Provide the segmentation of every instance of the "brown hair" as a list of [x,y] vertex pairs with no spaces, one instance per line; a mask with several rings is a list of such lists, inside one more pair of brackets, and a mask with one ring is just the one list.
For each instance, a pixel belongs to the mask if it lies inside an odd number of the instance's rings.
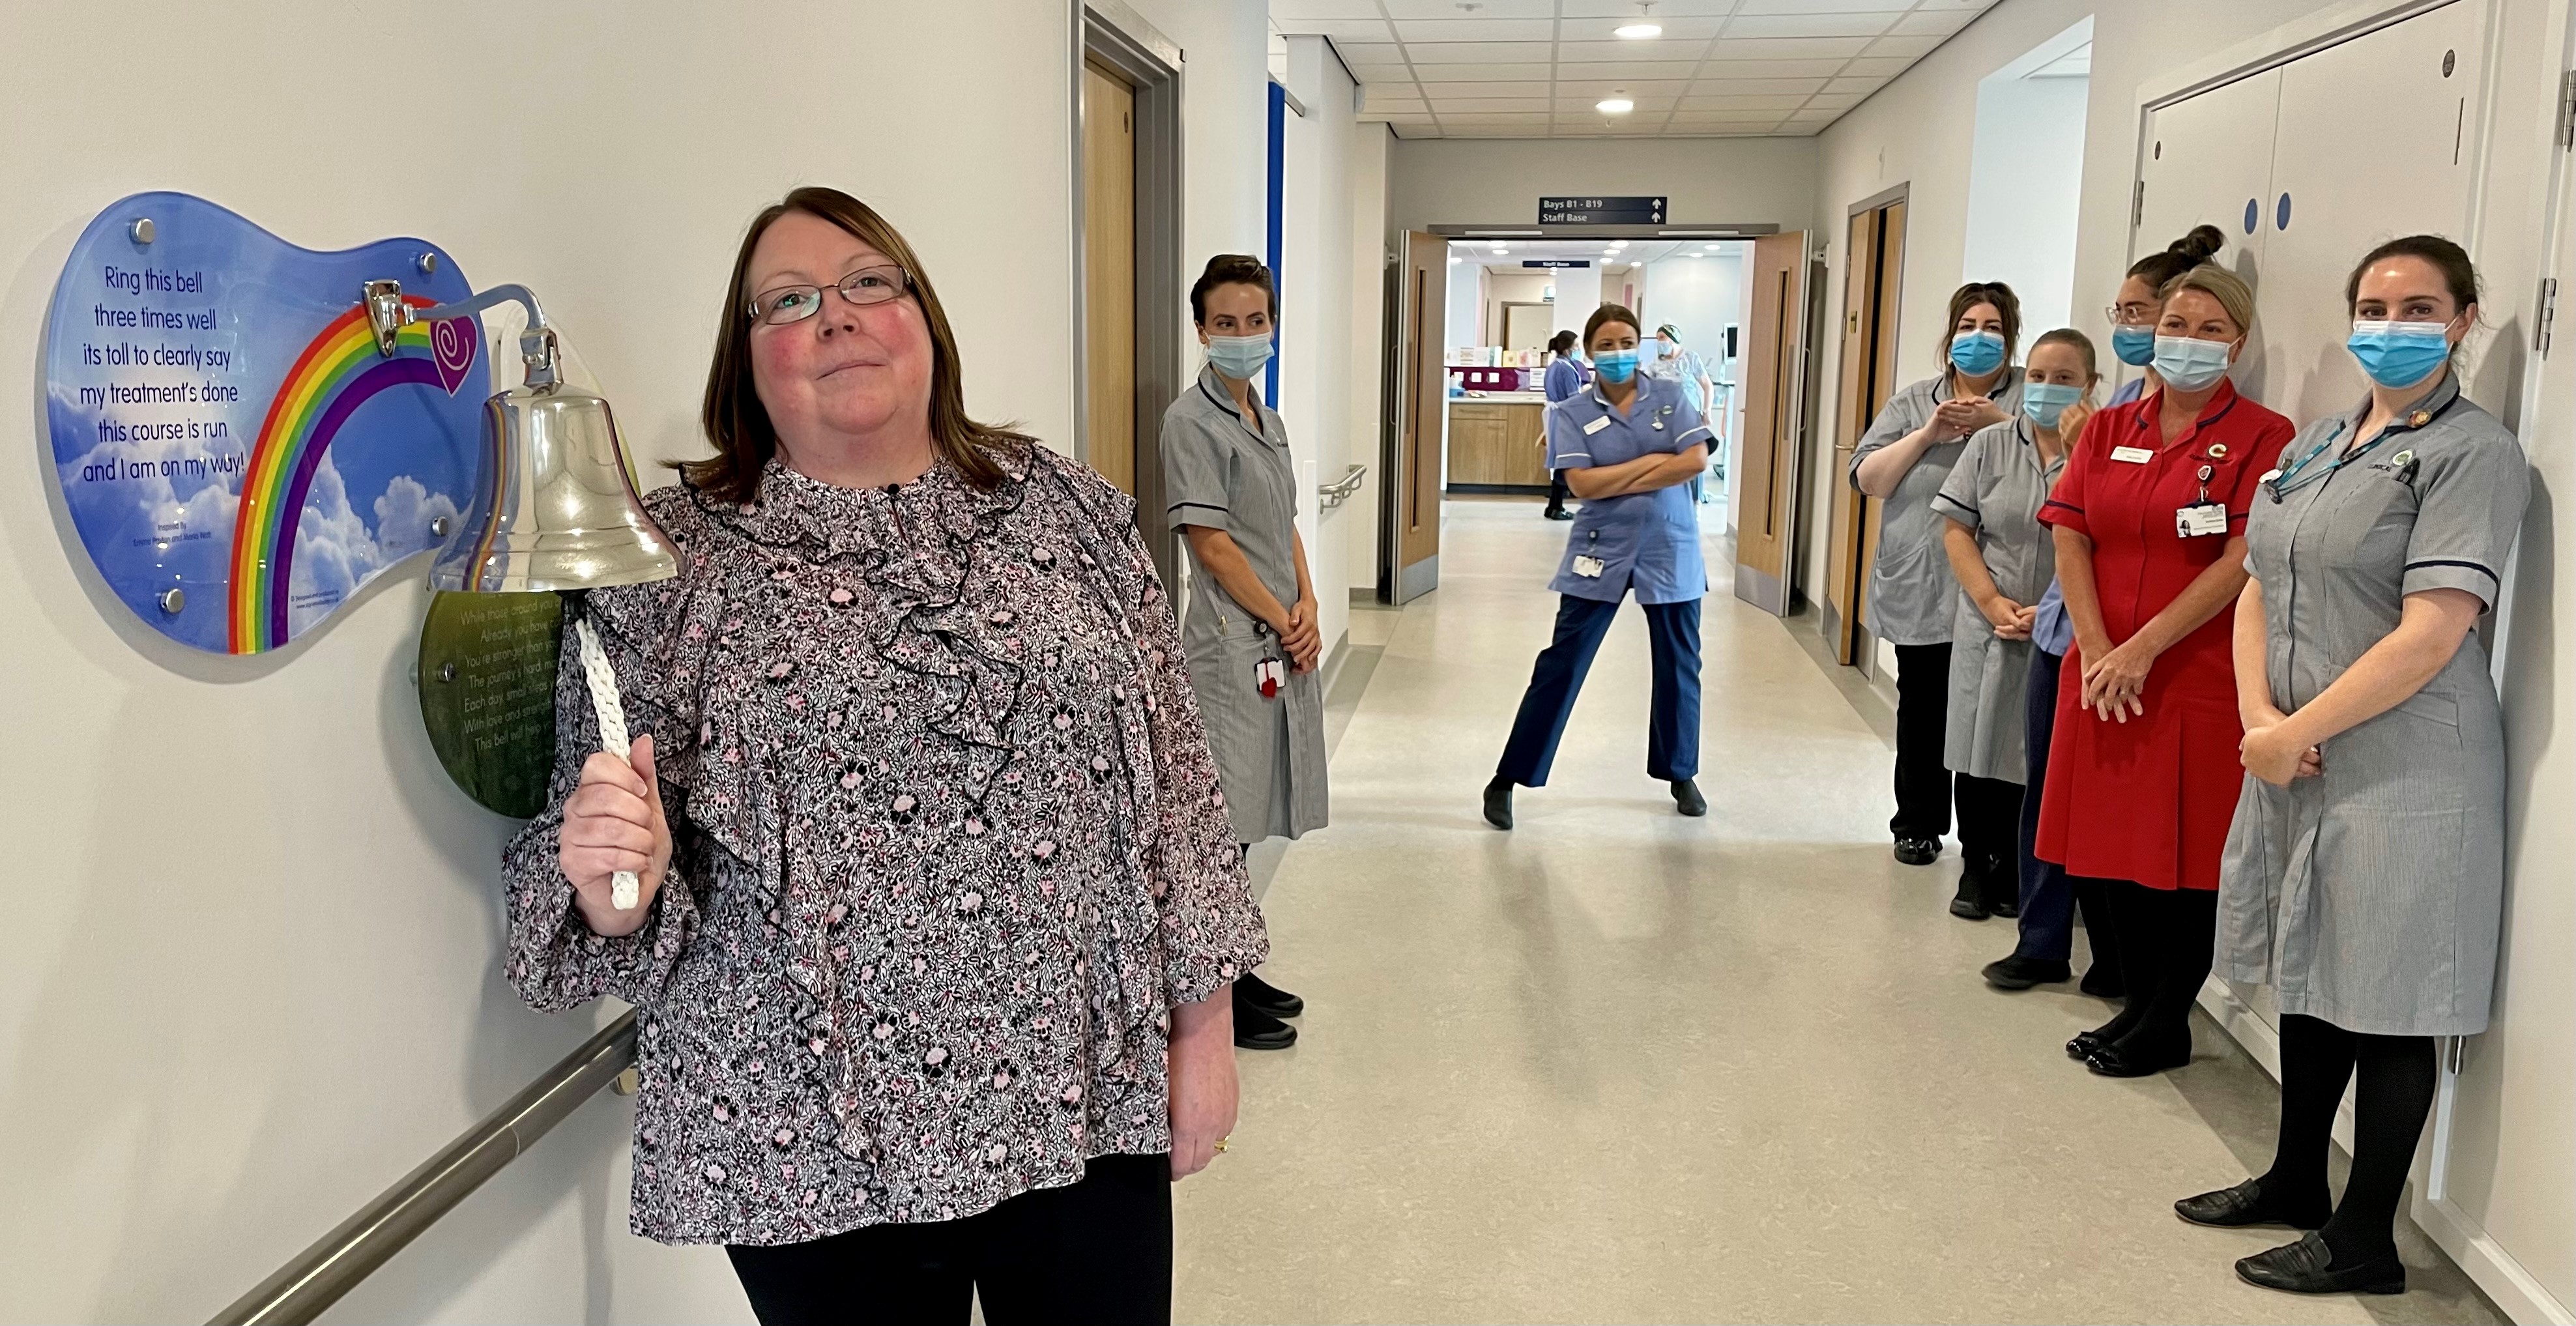
[[901,234],[865,203],[838,189],[803,185],[759,212],[744,233],[726,290],[702,407],[701,424],[717,455],[678,465],[689,482],[722,501],[745,503],[756,499],[764,466],[777,451],[777,433],[754,387],[749,346],[749,265],[758,242],[770,226],[789,212],[801,212],[828,222],[877,249],[905,272],[909,294],[921,310],[933,348],[928,419],[935,449],[973,486],[989,489],[1011,475],[1003,460],[1027,454],[1035,440],[1010,428],[977,423],[965,413],[958,351],[948,320],[921,263]]
[[1603,325],[1617,323],[1630,326],[1633,331],[1640,327],[1638,316],[1626,307],[1618,304],[1604,303],[1588,318],[1583,330],[1581,344],[1587,351],[1591,350],[1595,333]]
[[2169,304],[2176,295],[2187,290],[2196,290],[2212,296],[2239,328],[2240,336],[2249,335],[2254,325],[2256,299],[2251,287],[2234,272],[2214,263],[2202,263],[2167,281],[2158,291],[2159,303]]
[[2353,268],[2346,285],[2347,311],[2357,306],[2359,281],[2371,266],[2391,257],[2411,257],[2426,262],[2441,276],[2456,306],[2463,311],[2478,304],[2478,280],[2473,264],[2460,245],[2442,236],[2419,234],[2392,239],[2374,248]]
[[2225,243],[2225,233],[2211,224],[2201,224],[2163,249],[2140,258],[2127,269],[2125,276],[2141,279],[2150,290],[2160,290],[2175,278],[2210,259]]
[[2073,346],[2080,355],[2087,377],[2099,377],[2095,344],[2085,334],[2071,327],[2063,327],[2047,332],[2036,338],[2031,347],[2033,353],[2045,346],[2061,344]]
[[1254,286],[1264,293],[1270,318],[1275,323],[1278,317],[1278,297],[1272,273],[1261,261],[1249,255],[1220,253],[1211,258],[1189,292],[1194,324],[1204,326],[1206,319],[1206,296],[1215,289],[1227,284],[1244,284]]
[[1948,357],[1951,343],[1959,322],[1969,309],[1981,303],[1995,305],[2002,323],[2001,334],[2005,344],[2005,364],[2010,365],[2015,359],[2021,323],[2019,298],[2007,284],[2000,282],[1969,282],[1959,287],[1950,298],[1947,317],[1942,330],[1938,353],[1945,375],[1953,370]]

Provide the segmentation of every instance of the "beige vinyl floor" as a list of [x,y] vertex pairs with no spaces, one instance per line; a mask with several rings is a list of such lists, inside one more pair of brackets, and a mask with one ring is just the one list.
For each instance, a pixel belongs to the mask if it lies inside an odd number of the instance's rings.
[[1964,923],[1945,914],[1958,863],[1903,868],[1888,853],[1890,749],[1882,700],[1818,663],[1810,622],[1781,623],[1732,599],[1714,537],[1718,589],[1704,607],[1703,820],[1683,820],[1643,769],[1648,669],[1640,615],[1626,610],[1599,654],[1546,789],[1521,791],[1516,832],[1490,830],[1477,808],[1556,602],[1544,589],[1564,533],[1524,500],[1450,502],[1439,591],[1400,611],[1355,612],[1353,655],[1335,686],[1332,827],[1257,855],[1276,955],[1264,974],[1309,1000],[1297,1049],[1241,1056],[1244,1105],[1231,1152],[1178,1190],[1178,1318],[1193,1322],[2458,1322],[2498,1320],[2463,1276],[2408,1228],[2414,1291],[2399,1299],[2298,1298],[2241,1285],[2229,1264],[2286,1236],[2188,1227],[2168,1204],[2267,1166],[2277,1099],[2269,1079],[2205,1021],[2189,1068],[2136,1082],[2093,1078],[2058,1046],[2111,1011],[2063,986],[2008,997],[1982,985],[1976,968],[2011,948],[2010,922]]

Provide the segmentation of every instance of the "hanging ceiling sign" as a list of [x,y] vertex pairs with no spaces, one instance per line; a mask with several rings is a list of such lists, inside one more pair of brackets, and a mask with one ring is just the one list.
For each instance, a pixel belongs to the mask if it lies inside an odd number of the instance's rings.
[[1542,197],[1539,201],[1539,224],[1636,226],[1663,224],[1667,213],[1666,196]]
[[444,251],[417,239],[392,239],[334,253],[301,249],[210,201],[159,191],[122,199],[98,215],[79,237],[55,289],[43,349],[52,468],[85,551],[114,594],[145,622],[173,640],[214,653],[250,654],[278,648],[333,615],[360,587],[410,555],[437,547],[479,471],[480,408],[490,390],[479,325],[471,318],[404,327],[387,354],[371,331],[360,295],[367,280],[400,279],[406,300],[420,306],[467,298],[472,289]]
[[1590,267],[1590,259],[1526,259],[1521,264],[1525,268],[1568,269],[1581,269]]

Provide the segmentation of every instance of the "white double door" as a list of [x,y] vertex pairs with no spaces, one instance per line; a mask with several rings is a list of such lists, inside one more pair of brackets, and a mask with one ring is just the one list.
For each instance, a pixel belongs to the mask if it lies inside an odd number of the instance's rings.
[[2469,245],[2484,89],[2488,0],[2458,0],[2156,109],[2148,121],[2132,259],[2162,248],[2200,223],[2216,225],[2229,239],[2217,260],[2248,279],[2258,296],[2257,326],[2234,377],[2240,390],[2298,422],[2357,404],[2368,386],[2344,346],[2350,327],[2344,287],[2353,265],[2374,245],[2396,236],[2432,232]]

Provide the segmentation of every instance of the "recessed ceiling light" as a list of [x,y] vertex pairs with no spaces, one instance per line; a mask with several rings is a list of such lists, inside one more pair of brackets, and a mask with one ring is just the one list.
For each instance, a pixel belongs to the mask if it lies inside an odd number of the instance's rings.
[[1613,97],[1596,103],[1596,110],[1606,114],[1624,114],[1633,110],[1633,101],[1624,97]]
[[1659,37],[1663,31],[1659,24],[1648,22],[1638,22],[1624,25],[1614,29],[1614,35],[1620,38],[1632,40],[1641,40]]

